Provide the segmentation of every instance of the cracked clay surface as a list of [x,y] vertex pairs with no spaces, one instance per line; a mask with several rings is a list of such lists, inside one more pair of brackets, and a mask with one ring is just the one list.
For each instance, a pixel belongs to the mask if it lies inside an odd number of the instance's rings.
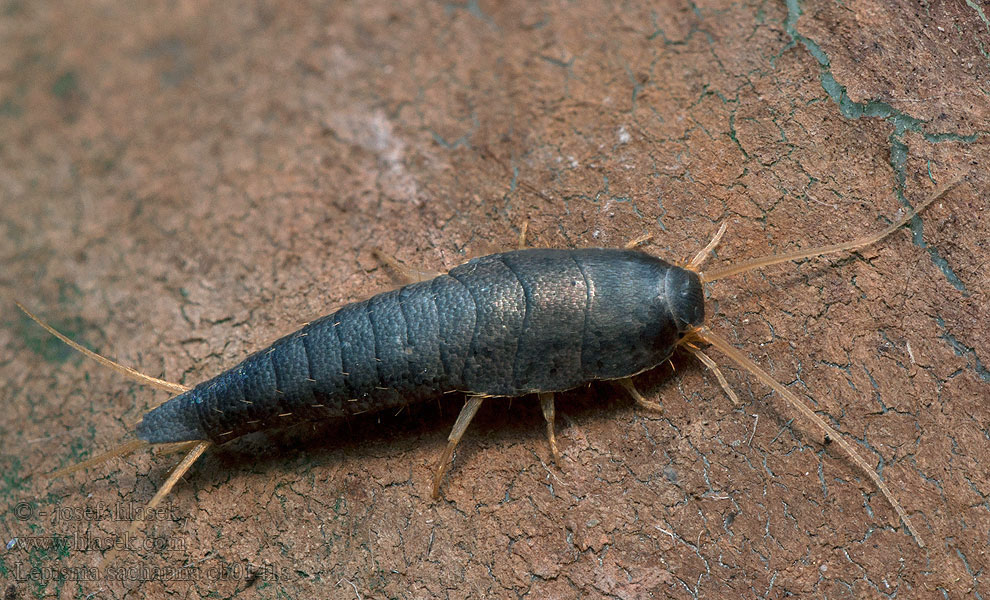
[[[990,350],[987,261],[990,94],[990,12],[982,2],[680,2],[471,2],[465,4],[414,1],[346,3],[2,3],[0,58],[0,390],[0,587],[4,598],[512,598],[990,598]],[[663,414],[646,412],[607,384],[557,395],[562,465],[551,464],[537,399],[488,400],[462,441],[438,502],[430,499],[431,469],[463,400],[454,394],[399,412],[252,436],[208,453],[175,489],[158,514],[110,561],[99,551],[106,540],[121,543],[130,515],[150,499],[178,457],[145,451],[57,481],[38,476],[115,445],[147,409],[166,398],[83,360],[21,315],[12,302],[20,300],[75,339],[146,373],[191,385],[221,371],[309,320],[395,284],[370,254],[374,245],[421,269],[445,270],[473,256],[512,248],[525,222],[533,246],[618,246],[647,232],[655,236],[643,249],[674,261],[688,261],[725,220],[730,226],[712,264],[850,239],[884,225],[946,183],[968,173],[972,178],[881,244],[853,255],[780,265],[710,285],[709,324],[809,403],[875,465],[929,544],[919,549],[870,480],[775,396],[712,350],[743,403],[734,408],[711,376],[686,355],[635,379],[642,392],[663,402]]]

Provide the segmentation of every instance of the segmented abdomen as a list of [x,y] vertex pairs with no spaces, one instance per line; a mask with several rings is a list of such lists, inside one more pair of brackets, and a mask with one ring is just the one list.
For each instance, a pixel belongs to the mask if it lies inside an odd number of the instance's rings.
[[457,390],[486,395],[517,396],[532,392],[565,390],[591,380],[629,376],[667,359],[682,334],[667,304],[663,283],[672,265],[638,252],[600,249],[552,250],[533,249],[486,256],[453,268],[449,274],[384,293],[344,307],[283,338],[229,370],[147,413],[138,428],[138,436],[153,443],[207,439],[221,443],[252,431],[281,426],[301,420],[319,420],[391,408]]

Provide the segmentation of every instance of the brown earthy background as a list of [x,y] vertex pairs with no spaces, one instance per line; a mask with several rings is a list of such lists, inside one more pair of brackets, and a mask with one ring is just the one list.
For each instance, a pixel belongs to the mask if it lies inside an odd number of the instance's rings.
[[[783,598],[987,598],[990,594],[990,350],[987,261],[990,88],[990,8],[977,1],[627,2],[414,2],[7,2],[0,5],[0,394],[0,542],[0,585],[5,599],[42,597],[257,598]],[[208,453],[165,502],[169,513],[143,529],[139,549],[107,562],[86,542],[123,533],[128,524],[84,512],[146,503],[178,457],[143,453],[55,482],[37,476],[116,444],[145,410],[165,398],[84,360],[18,313],[17,298],[83,343],[150,374],[194,385],[318,315],[395,285],[370,254],[376,245],[411,265],[442,271],[474,255],[512,248],[524,222],[534,246],[616,246],[647,232],[655,237],[644,249],[678,262],[690,258],[725,220],[730,225],[714,264],[851,238],[883,224],[964,173],[973,178],[879,246],[851,256],[784,265],[710,286],[709,323],[812,404],[878,468],[930,544],[919,549],[869,479],[749,375],[726,368],[744,404],[735,409],[711,376],[685,355],[636,381],[663,402],[664,414],[647,413],[605,384],[558,397],[562,465],[551,465],[536,399],[489,400],[464,439],[438,502],[430,500],[430,470],[463,399],[451,397],[400,412],[252,437]],[[133,567],[113,580],[75,581],[115,563]]]

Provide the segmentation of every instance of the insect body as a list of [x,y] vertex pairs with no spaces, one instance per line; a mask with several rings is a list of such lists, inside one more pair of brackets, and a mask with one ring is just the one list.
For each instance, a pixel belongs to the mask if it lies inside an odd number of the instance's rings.
[[138,438],[154,444],[207,440],[220,444],[250,432],[286,425],[292,421],[326,419],[397,407],[452,391],[463,391],[474,396],[518,396],[567,390],[592,380],[625,378],[667,361],[683,337],[704,321],[703,294],[699,275],[638,251],[605,249],[564,250],[528,249],[477,258],[433,279],[408,285],[346,306],[275,342],[231,369],[170,400],[146,414],[137,429]]
[[148,504],[153,509],[207,448],[253,432],[305,420],[329,419],[392,408],[453,391],[466,392],[467,398],[434,470],[433,491],[435,497],[454,449],[485,397],[539,395],[552,453],[559,460],[554,431],[554,394],[594,380],[618,380],[641,406],[660,407],[638,394],[629,377],[665,362],[678,347],[685,347],[711,369],[732,399],[736,398],[718,368],[695,344],[710,344],[769,386],[847,453],[887,498],[919,545],[925,546],[904,510],[879,475],[843,437],[785,387],[705,325],[703,284],[764,266],[868,246],[886,237],[962,181],[949,185],[881,232],[850,242],[755,259],[704,272],[698,269],[725,230],[724,224],[713,241],[683,268],[633,249],[520,250],[476,258],[444,274],[350,304],[255,353],[231,369],[193,388],[156,379],[118,364],[76,344],[21,307],[33,319],[72,347],[137,381],[179,394],[146,414],[136,428],[136,439],[52,475],[66,474],[151,445],[166,444],[189,451]]

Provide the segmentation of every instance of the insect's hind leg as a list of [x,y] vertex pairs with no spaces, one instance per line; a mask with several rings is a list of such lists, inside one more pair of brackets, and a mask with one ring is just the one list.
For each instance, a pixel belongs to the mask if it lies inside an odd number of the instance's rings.
[[554,424],[555,418],[554,392],[538,393],[541,404],[541,408],[545,419],[547,423],[547,434],[548,440],[555,464],[561,466],[561,461],[555,434]]
[[448,444],[444,452],[436,463],[434,469],[434,476],[432,494],[434,499],[439,499],[440,486],[443,476],[449,466],[454,450],[464,434],[468,426],[480,407],[484,399],[484,396],[470,396],[461,411],[448,437]]

